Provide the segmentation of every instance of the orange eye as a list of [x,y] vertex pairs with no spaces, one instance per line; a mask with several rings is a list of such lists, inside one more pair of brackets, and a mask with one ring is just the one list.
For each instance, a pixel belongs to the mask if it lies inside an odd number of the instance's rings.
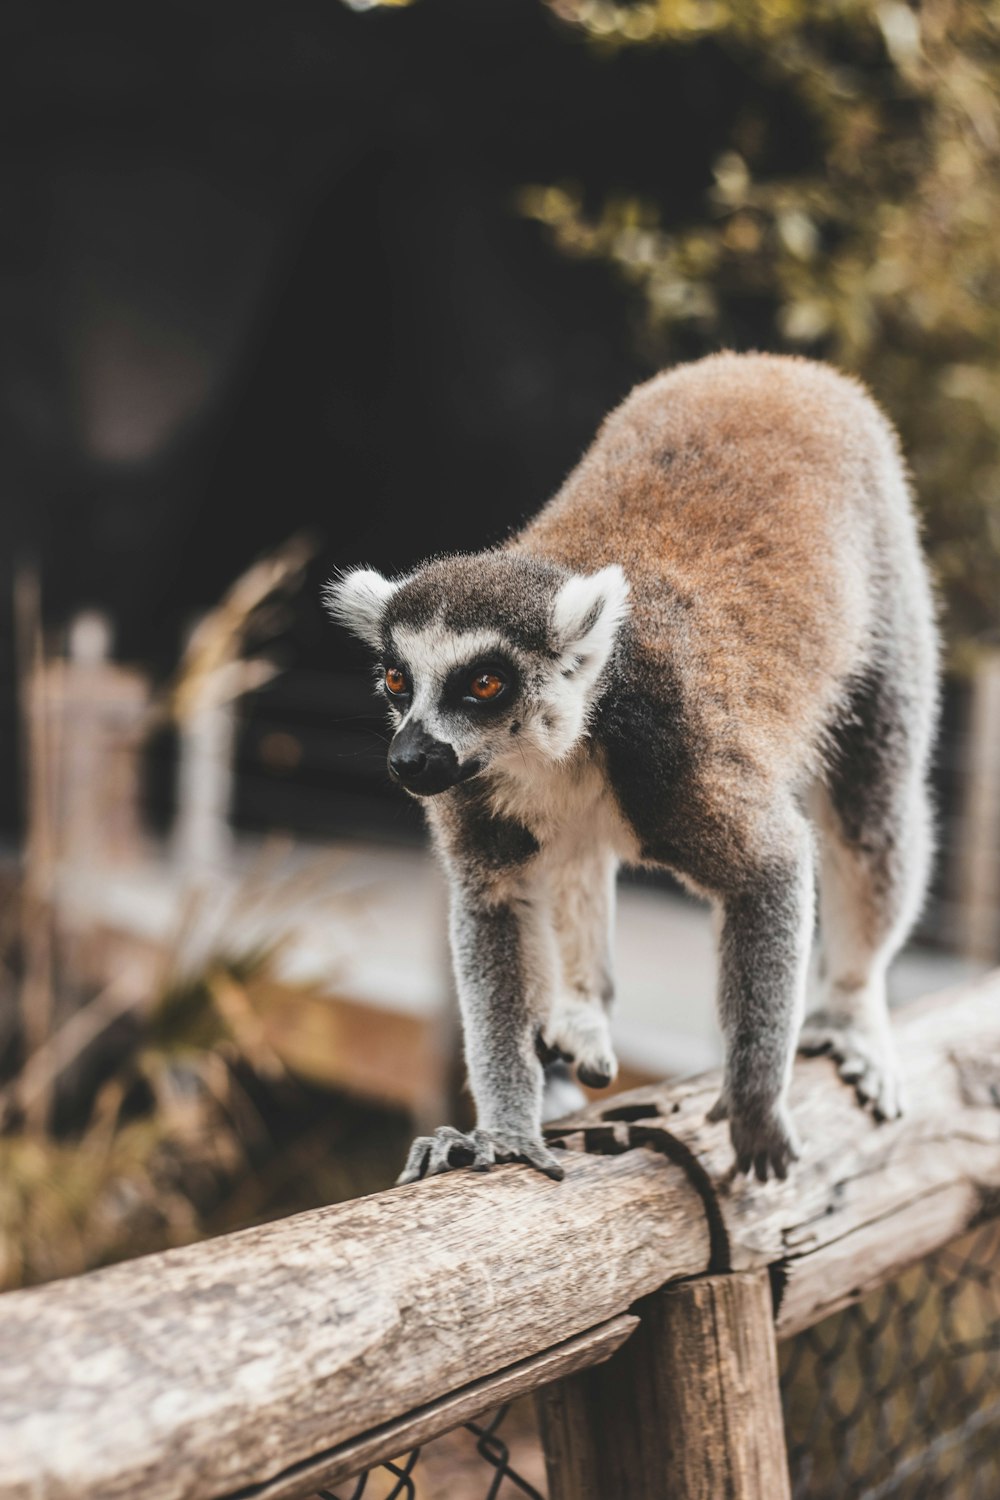
[[496,698],[503,689],[505,685],[504,679],[495,673],[489,672],[483,672],[474,676],[470,683],[470,694],[479,701],[488,701]]
[[406,676],[399,668],[391,667],[385,671],[385,684],[390,694],[397,696],[405,694],[408,690],[408,681]]

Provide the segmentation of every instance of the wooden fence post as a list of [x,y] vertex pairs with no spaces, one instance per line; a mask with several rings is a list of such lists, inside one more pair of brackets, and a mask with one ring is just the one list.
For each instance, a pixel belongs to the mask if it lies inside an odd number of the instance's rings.
[[536,1399],[547,1462],[551,1500],[608,1500],[629,1495],[692,1500],[789,1500],[790,1493],[769,1278],[765,1270],[705,1277],[666,1286],[639,1304],[640,1325],[629,1341],[608,1363],[566,1378],[538,1392]]
[[993,651],[980,662],[974,676],[962,791],[963,804],[959,822],[958,858],[959,864],[959,939],[962,952],[972,959],[993,962],[1000,956],[1000,651]]

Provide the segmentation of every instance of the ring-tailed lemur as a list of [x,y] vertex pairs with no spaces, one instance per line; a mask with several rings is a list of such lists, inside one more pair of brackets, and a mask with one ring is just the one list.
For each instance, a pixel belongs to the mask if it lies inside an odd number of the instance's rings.
[[464,1165],[519,1159],[558,1179],[562,1169],[541,1138],[542,1047],[573,1056],[582,1082],[607,1085],[617,1072],[606,1016],[613,992],[610,944],[618,863],[663,865],[716,905],[720,932],[719,1008],[726,1047],[724,1084],[712,1118],[728,1117],[738,1169],[783,1177],[799,1151],[785,1099],[802,1013],[818,876],[821,937],[820,995],[799,1039],[803,1050],[827,1050],[877,1116],[893,1119],[901,1107],[886,1005],[886,969],[913,923],[925,889],[932,843],[926,773],[938,693],[933,605],[896,435],[859,385],[822,365],[788,357],[723,354],[666,373],[637,388],[609,418],[560,493],[502,549],[435,560],[396,582],[364,569],[337,578],[327,589],[332,613],[372,647],[395,730],[387,760],[392,777],[422,799],[451,883],[451,937],[478,1128],[465,1136],[447,1126],[413,1144],[401,1182]]

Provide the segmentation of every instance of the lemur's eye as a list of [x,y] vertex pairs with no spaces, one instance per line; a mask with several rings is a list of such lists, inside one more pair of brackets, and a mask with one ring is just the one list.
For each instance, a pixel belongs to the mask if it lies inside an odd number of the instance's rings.
[[389,693],[394,696],[405,695],[409,690],[409,682],[405,673],[397,667],[389,667],[385,673],[385,684]]
[[483,671],[474,675],[469,685],[469,691],[472,697],[480,701],[489,701],[494,699],[502,692],[506,682],[503,677],[497,673],[490,671]]

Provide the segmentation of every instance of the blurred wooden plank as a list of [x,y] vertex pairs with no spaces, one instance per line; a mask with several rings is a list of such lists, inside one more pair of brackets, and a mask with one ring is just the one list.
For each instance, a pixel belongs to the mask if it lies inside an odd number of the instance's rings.
[[959,848],[959,917],[961,949],[968,957],[994,963],[1000,956],[1000,650],[983,657],[973,677],[968,735],[966,742]]
[[250,985],[252,1000],[262,1020],[265,1039],[289,1069],[308,1080],[415,1112],[425,1107],[428,1091],[439,1091],[445,1061],[438,1047],[438,1029],[428,1018],[373,1007],[315,988],[268,981]]

